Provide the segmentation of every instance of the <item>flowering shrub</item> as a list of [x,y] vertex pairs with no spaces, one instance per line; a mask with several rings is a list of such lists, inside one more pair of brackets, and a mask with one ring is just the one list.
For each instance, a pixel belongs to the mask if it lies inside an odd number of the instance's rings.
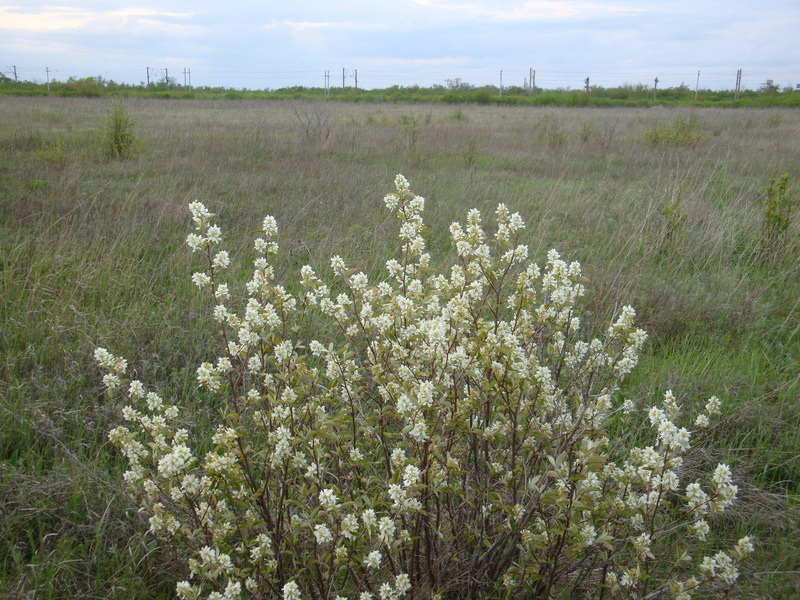
[[[185,569],[176,591],[182,599],[284,598],[355,599],[599,596],[629,598],[690,597],[694,591],[722,589],[737,580],[737,564],[754,550],[749,538],[711,556],[692,555],[693,542],[707,538],[710,519],[732,504],[737,492],[728,467],[720,464],[709,481],[682,482],[682,458],[691,443],[680,404],[670,392],[648,414],[654,437],[650,447],[623,448],[606,437],[610,424],[631,418],[635,403],[620,398],[619,384],[635,365],[647,334],[634,326],[634,309],[625,306],[601,339],[582,340],[577,308],[584,293],[580,265],[567,263],[552,249],[543,268],[528,262],[528,248],[518,243],[525,227],[521,217],[498,205],[495,233],[487,234],[478,210],[469,211],[465,225],[451,224],[450,231],[458,259],[448,274],[434,271],[422,236],[424,199],[412,193],[401,174],[384,204],[400,218],[400,250],[381,281],[351,269],[336,255],[331,260],[337,292],[306,265],[294,294],[274,280],[277,225],[272,217],[265,218],[243,309],[235,313],[230,290],[221,278],[230,261],[211,213],[198,201],[190,205],[195,231],[187,239],[189,247],[206,255],[207,267],[192,280],[211,295],[223,345],[220,357],[197,368],[198,385],[218,395],[224,406],[213,439],[190,443],[190,432],[178,425],[179,407],[137,381],[125,381],[127,362],[98,347],[95,358],[106,372],[104,384],[126,398],[125,422],[109,434],[131,464],[124,478],[136,492],[153,534],[177,552]],[[719,401],[712,397],[690,427],[705,428],[719,411]],[[336,332],[342,343],[302,338],[299,331]]]

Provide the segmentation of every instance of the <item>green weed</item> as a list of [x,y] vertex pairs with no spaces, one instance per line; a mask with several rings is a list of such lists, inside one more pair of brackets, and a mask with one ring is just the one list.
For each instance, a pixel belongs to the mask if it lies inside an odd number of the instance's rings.
[[687,215],[681,204],[680,189],[675,198],[663,203],[659,207],[659,213],[662,219],[662,223],[659,243],[671,243],[678,234],[683,228],[687,219]]
[[473,169],[477,161],[478,155],[477,143],[473,140],[469,140],[467,147],[462,153],[464,165],[467,169]]
[[590,121],[581,122],[578,134],[578,137],[583,144],[588,143],[592,139],[596,132],[596,126],[594,122]]
[[420,133],[423,131],[425,125],[430,122],[430,116],[425,120],[420,114],[415,113],[407,115],[402,115],[399,120],[400,126],[405,133],[406,137],[406,151],[410,161],[411,166],[417,166],[420,160],[418,148],[418,141]]
[[459,108],[450,115],[450,119],[457,122],[466,122],[469,120],[462,109]]

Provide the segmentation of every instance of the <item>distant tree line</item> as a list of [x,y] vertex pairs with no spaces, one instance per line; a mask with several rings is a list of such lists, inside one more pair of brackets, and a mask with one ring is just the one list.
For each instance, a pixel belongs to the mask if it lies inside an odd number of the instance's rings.
[[800,91],[790,87],[781,88],[769,78],[755,90],[743,89],[736,100],[732,90],[692,89],[684,84],[676,87],[655,89],[645,84],[628,84],[612,87],[589,86],[585,89],[545,89],[537,87],[512,86],[500,88],[494,85],[474,86],[458,78],[445,80],[445,84],[436,84],[429,87],[396,85],[381,89],[333,88],[292,86],[275,89],[241,89],[201,86],[190,87],[181,84],[172,77],[164,77],[149,83],[129,84],[116,82],[101,76],[81,78],[71,77],[64,81],[51,80],[47,83],[16,80],[0,73],[0,94],[6,95],[100,97],[108,96],[201,99],[279,99],[328,100],[368,102],[532,105],[575,106],[651,106],[655,105],[774,106],[800,106]]

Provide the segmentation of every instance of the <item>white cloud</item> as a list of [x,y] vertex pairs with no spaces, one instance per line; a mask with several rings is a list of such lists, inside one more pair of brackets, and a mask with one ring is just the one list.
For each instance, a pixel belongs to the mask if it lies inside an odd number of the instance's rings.
[[134,23],[158,28],[176,28],[180,26],[163,19],[186,19],[191,17],[192,13],[161,11],[150,9],[124,8],[116,10],[88,10],[83,8],[68,6],[47,6],[37,10],[27,10],[17,6],[0,7],[0,29],[34,32],[47,32],[67,30],[100,29]]
[[627,5],[579,1],[536,0],[532,1],[507,3],[485,2],[461,3],[448,0],[411,0],[414,4],[446,10],[479,18],[486,18],[501,21],[531,21],[561,19],[587,19],[599,17],[618,16],[628,16],[643,13],[642,9]]
[[334,29],[338,32],[345,31],[358,31],[381,30],[387,27],[382,24],[347,21],[326,21],[322,22],[316,21],[295,21],[289,20],[277,21],[273,20],[260,26],[265,30],[281,29],[279,28],[289,29],[294,33],[299,33],[327,29]]
[[296,22],[286,21],[285,24],[289,26],[294,33],[302,33],[306,31],[332,27],[336,26],[336,23],[326,22],[311,22],[307,21],[301,22]]
[[620,6],[604,3],[583,2],[537,1],[525,2],[519,7],[509,10],[486,9],[481,14],[501,20],[541,20],[564,19],[587,19],[612,16],[629,16],[641,13],[641,9],[637,9],[627,6]]
[[59,30],[64,29],[79,29],[92,21],[93,14],[76,8],[52,8],[38,13],[26,12],[21,12],[21,7],[0,7],[0,28],[4,29],[28,31],[34,32]]
[[381,59],[380,62],[385,65],[425,66],[439,66],[462,65],[469,61],[466,57],[438,57],[434,58],[389,58]]

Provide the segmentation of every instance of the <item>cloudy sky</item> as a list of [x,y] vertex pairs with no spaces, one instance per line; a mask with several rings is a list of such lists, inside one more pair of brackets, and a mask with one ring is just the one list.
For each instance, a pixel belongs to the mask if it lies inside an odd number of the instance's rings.
[[473,85],[501,84],[522,86],[533,68],[537,87],[581,89],[587,76],[592,85],[651,84],[656,76],[660,87],[694,86],[700,70],[700,88],[733,89],[738,68],[743,70],[743,88],[756,88],[768,78],[782,86],[800,84],[800,0],[357,0],[140,0],[0,0],[0,71],[12,78],[14,66],[20,79],[45,81],[47,76],[58,80],[99,75],[117,81],[138,84],[146,79],[149,67],[152,79],[169,75],[179,83],[257,89],[302,85],[323,87],[327,70],[332,87],[347,84],[367,88],[419,84],[425,87],[458,78]]

